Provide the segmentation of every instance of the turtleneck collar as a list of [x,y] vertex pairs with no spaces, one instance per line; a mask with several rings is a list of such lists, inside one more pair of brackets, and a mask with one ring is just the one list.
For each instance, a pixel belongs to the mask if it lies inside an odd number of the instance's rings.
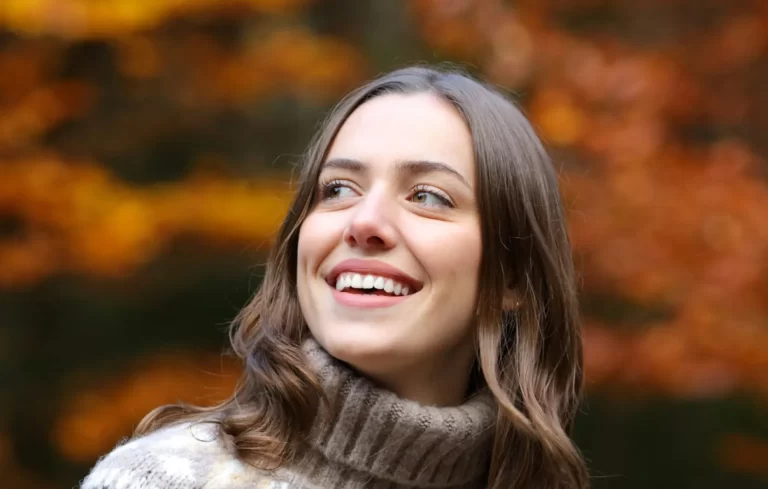
[[301,470],[310,481],[320,487],[452,488],[485,487],[494,426],[497,409],[492,397],[486,392],[478,393],[459,406],[451,407],[426,406],[400,398],[391,392],[377,387],[329,354],[315,340],[309,339],[302,345],[310,365],[317,375],[331,406],[322,405],[308,439],[309,447],[299,465]]

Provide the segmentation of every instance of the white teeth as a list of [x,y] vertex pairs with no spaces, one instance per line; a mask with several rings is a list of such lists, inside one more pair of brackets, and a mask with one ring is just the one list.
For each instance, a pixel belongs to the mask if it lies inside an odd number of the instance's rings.
[[394,281],[391,279],[387,279],[384,285],[383,290],[388,293],[392,293],[394,289]]
[[359,274],[352,274],[352,280],[349,286],[355,288],[362,288],[362,284],[363,280],[362,276]]
[[395,281],[387,278],[368,274],[364,275],[356,273],[342,273],[337,277],[335,287],[339,291],[349,288],[360,289],[373,289],[382,290],[389,294],[407,296],[410,291],[409,287]]
[[367,289],[369,289],[374,288],[375,278],[371,275],[366,275],[362,283],[362,288]]

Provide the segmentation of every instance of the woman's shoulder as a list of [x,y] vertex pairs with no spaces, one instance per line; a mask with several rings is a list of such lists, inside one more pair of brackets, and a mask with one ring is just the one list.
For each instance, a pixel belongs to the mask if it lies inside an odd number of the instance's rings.
[[200,422],[171,425],[145,435],[123,441],[113,450],[100,459],[89,474],[82,482],[81,489],[141,489],[160,488],[189,489],[201,487],[214,475],[242,467],[223,441],[219,433],[217,424]]

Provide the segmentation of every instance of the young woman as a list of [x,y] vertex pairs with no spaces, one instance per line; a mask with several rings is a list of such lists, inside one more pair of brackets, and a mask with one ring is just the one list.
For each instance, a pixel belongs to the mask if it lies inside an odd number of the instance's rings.
[[295,198],[277,237],[260,290],[234,321],[230,343],[246,367],[240,384],[230,399],[210,409],[177,404],[156,409],[141,422],[134,437],[100,460],[81,486],[85,489],[426,488],[586,488],[588,477],[584,462],[568,435],[581,396],[582,354],[574,271],[556,174],[542,144],[521,112],[497,90],[458,72],[414,67],[392,72],[350,93],[334,110],[308,149]]

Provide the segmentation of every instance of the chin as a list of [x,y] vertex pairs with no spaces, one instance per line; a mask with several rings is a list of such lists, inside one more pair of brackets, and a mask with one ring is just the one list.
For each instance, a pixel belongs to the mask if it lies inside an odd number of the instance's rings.
[[374,372],[380,370],[397,358],[401,349],[397,348],[397,343],[393,337],[383,337],[370,332],[366,333],[364,328],[357,328],[358,335],[342,328],[332,331],[324,331],[319,334],[313,334],[322,347],[332,356],[364,372]]

